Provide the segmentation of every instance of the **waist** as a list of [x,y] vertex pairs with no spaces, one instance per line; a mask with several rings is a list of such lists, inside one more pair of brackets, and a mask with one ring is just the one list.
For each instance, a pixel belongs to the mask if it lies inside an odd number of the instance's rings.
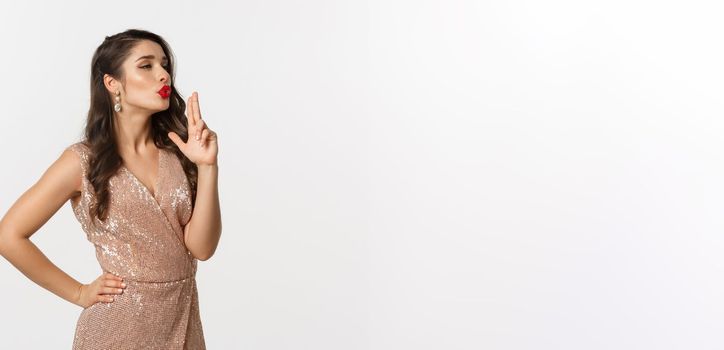
[[195,276],[189,276],[181,279],[165,281],[150,281],[138,280],[122,277],[124,282],[128,283],[143,284],[174,284],[186,282],[190,280],[193,280]]
[[195,279],[195,273],[181,278],[171,279],[165,280],[146,280],[138,279],[132,276],[130,277],[115,273],[111,272],[115,275],[121,277],[125,283],[130,284],[146,284],[153,285],[170,284],[174,284],[183,283]]

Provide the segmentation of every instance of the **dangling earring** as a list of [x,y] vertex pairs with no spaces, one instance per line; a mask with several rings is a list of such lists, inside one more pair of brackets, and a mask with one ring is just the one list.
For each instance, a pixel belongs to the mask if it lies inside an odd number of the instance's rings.
[[121,111],[120,96],[119,98],[120,92],[118,91],[116,91],[114,110],[117,112],[119,112]]

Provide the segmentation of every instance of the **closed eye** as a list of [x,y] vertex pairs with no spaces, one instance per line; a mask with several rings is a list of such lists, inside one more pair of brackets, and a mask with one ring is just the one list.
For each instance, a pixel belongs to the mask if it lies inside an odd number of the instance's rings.
[[[139,67],[142,68],[146,69],[151,67],[151,65],[146,65]],[[162,66],[164,69],[168,69],[168,65],[164,65]]]

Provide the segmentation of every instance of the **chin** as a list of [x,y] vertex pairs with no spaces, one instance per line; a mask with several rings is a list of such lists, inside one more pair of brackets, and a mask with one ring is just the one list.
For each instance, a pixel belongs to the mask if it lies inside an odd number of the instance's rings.
[[170,107],[170,103],[168,102],[164,103],[163,103],[159,110],[161,111],[166,110]]

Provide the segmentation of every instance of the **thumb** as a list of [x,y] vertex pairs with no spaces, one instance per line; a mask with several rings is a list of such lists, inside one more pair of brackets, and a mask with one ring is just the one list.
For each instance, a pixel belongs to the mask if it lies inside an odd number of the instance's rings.
[[184,144],[180,137],[174,132],[172,131],[170,132],[168,132],[167,135],[179,148],[180,149],[182,149]]

